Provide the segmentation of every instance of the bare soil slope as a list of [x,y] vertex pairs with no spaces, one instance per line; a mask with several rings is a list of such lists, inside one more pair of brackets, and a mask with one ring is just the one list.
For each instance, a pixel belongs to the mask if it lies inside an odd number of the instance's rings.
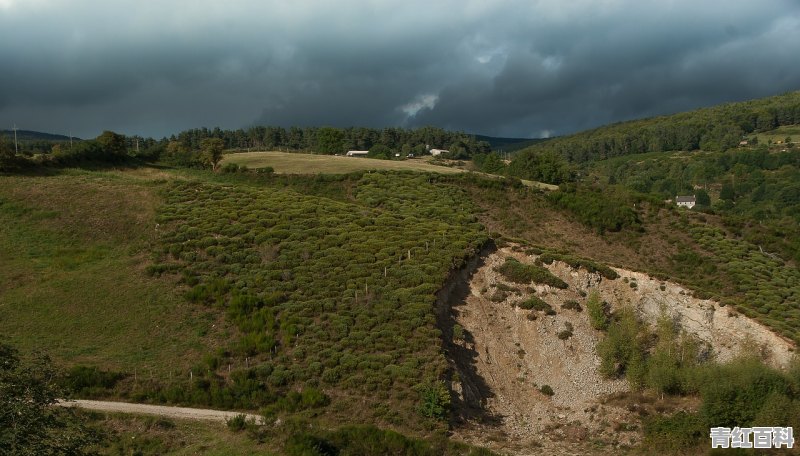
[[[768,360],[777,365],[785,365],[791,357],[793,348],[791,343],[779,337],[757,322],[731,312],[712,301],[695,299],[678,284],[656,280],[640,273],[619,269],[620,278],[612,281],[556,261],[547,268],[570,286],[563,290],[536,284],[522,285],[509,282],[495,270],[510,256],[528,264],[534,262],[537,256],[524,254],[514,245],[487,255],[469,280],[469,292],[463,300],[453,306],[453,321],[463,328],[464,337],[454,339],[455,348],[451,350],[459,377],[453,386],[464,422],[456,433],[466,440],[516,454],[547,454],[615,453],[639,441],[638,404],[614,399],[630,389],[626,381],[605,379],[597,372],[600,361],[595,348],[603,334],[591,328],[587,313],[560,307],[568,300],[578,301],[585,309],[586,294],[595,290],[615,308],[632,305],[644,320],[654,323],[663,312],[673,317],[687,331],[706,341],[720,361],[729,359],[746,346],[757,345]],[[555,310],[554,316],[514,306],[534,294],[543,299]],[[572,336],[562,339],[557,335],[571,326]],[[544,385],[550,386],[555,394],[549,396],[540,391]],[[674,409],[692,405],[672,402],[668,406]]]

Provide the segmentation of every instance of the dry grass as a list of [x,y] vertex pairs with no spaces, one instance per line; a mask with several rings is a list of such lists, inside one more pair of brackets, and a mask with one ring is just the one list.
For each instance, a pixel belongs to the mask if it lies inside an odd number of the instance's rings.
[[[223,163],[232,163],[254,169],[268,167],[272,167],[276,173],[287,174],[343,174],[360,171],[373,170],[380,170],[431,172],[449,174],[469,172],[469,170],[459,167],[440,166],[429,163],[431,157],[405,160],[383,160],[354,157],[278,152],[247,152],[230,154],[225,156]],[[556,190],[558,186],[534,181],[522,180],[524,185],[547,190]],[[502,177],[479,173],[488,176],[498,178]]]
[[[520,193],[515,191],[500,191],[477,188],[469,188],[470,195],[483,210],[479,218],[490,232],[497,232],[509,237],[524,239],[535,244],[554,249],[561,249],[610,265],[632,270],[663,274],[689,285],[702,278],[684,274],[671,259],[681,248],[688,248],[702,253],[690,234],[675,226],[681,216],[679,212],[661,209],[656,212],[644,210],[641,215],[645,230],[640,233],[624,230],[620,232],[608,232],[602,235],[580,223],[573,215],[555,208],[541,195]],[[713,216],[705,215],[708,224],[719,226],[720,222]],[[693,217],[697,214],[683,214]]]
[[319,173],[340,174],[368,170],[406,170],[450,174],[464,172],[464,170],[448,167],[433,165],[422,159],[396,160],[383,160],[354,157],[278,152],[245,152],[225,155],[223,163],[234,163],[252,168],[260,168],[271,166],[276,173],[291,174],[315,174]]

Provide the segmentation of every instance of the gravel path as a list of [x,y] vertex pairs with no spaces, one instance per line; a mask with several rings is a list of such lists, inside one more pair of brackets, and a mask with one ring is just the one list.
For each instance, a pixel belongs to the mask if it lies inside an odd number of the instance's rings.
[[[77,407],[97,411],[152,415],[180,419],[215,421],[224,421],[241,414],[236,412],[181,407],[165,406],[119,402],[87,400],[72,400],[68,401],[59,401],[58,405],[65,407]],[[253,419],[261,423],[262,417],[254,414],[244,414],[249,419]]]

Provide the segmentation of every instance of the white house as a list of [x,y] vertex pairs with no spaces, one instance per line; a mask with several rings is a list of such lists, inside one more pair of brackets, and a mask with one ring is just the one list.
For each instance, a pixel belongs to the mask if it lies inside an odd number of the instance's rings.
[[369,152],[370,151],[362,150],[351,150],[346,153],[346,156],[351,157],[366,157]]
[[439,149],[430,149],[430,151],[429,151],[432,156],[437,156],[443,153],[449,153],[449,150]]
[[685,207],[689,209],[693,208],[696,203],[696,198],[693,194],[692,196],[676,196],[675,202],[677,206],[681,207]]

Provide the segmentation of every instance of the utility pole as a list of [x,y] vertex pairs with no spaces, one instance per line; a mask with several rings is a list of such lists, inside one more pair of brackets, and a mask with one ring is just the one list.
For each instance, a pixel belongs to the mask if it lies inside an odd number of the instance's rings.
[[17,128],[15,123],[13,126],[14,133],[15,151],[15,155],[18,155],[18,149],[17,132]]

